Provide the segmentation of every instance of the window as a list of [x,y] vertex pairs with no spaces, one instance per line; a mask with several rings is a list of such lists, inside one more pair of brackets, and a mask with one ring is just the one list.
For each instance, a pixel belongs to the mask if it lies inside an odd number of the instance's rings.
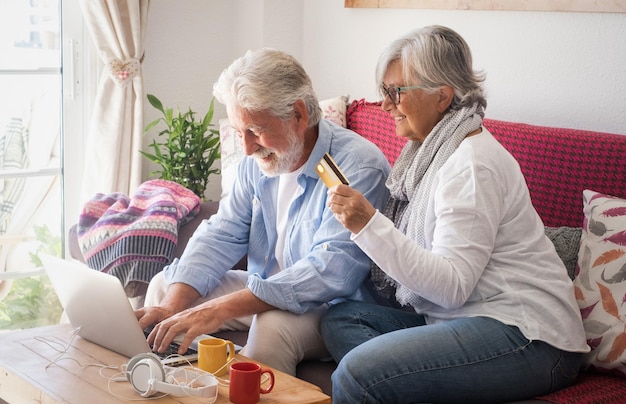
[[[83,82],[76,77],[82,70],[78,64],[77,49],[83,43],[82,22],[77,0],[0,0],[0,105],[0,330],[32,327],[59,322],[61,307],[41,267],[40,253],[63,256],[68,206],[64,203],[69,183],[80,184],[80,178],[72,179],[68,167],[74,170],[77,164],[63,145],[72,143],[70,133],[79,133],[84,121],[82,111],[85,97],[75,84]],[[75,35],[79,40],[71,39]]]

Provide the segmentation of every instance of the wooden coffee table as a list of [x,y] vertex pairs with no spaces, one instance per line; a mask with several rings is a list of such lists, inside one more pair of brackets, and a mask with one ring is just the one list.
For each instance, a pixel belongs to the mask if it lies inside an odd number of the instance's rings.
[[[155,399],[144,399],[125,381],[113,381],[111,377],[119,372],[119,366],[128,362],[128,358],[92,343],[79,337],[75,337],[70,347],[60,360],[53,362],[60,355],[58,350],[67,346],[72,338],[72,328],[68,323],[52,326],[9,332],[0,332],[0,402],[17,403],[123,403],[139,401],[151,402]],[[261,395],[261,403],[331,403],[330,397],[324,394],[319,387],[274,369],[275,379],[275,386],[269,394]],[[180,397],[166,396],[155,400],[160,403],[199,403],[198,397]],[[228,403],[228,386],[220,384],[217,403]],[[251,361],[250,359],[237,355],[235,360]],[[117,369],[103,369],[102,365],[113,366]]]

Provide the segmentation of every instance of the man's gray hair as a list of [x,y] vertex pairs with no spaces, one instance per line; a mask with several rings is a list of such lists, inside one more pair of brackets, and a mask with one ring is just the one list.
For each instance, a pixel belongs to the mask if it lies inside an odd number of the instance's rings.
[[224,104],[228,108],[237,107],[252,112],[267,111],[283,120],[289,120],[293,115],[295,102],[302,99],[306,105],[309,116],[308,127],[316,125],[322,117],[322,112],[310,78],[299,62],[292,56],[281,51],[265,48],[256,50],[249,51],[243,56],[237,59],[227,68],[223,71],[213,88],[213,93],[218,102]]
[[451,110],[457,110],[465,106],[471,105],[476,102],[485,109],[487,104],[481,83],[485,80],[485,76],[482,72],[473,70],[471,51],[464,39],[456,32],[446,27],[438,26],[428,26],[411,32],[391,43],[381,54],[376,69],[376,83],[382,87],[383,78],[390,64],[396,61],[401,62],[405,82],[402,86],[423,85],[428,90],[435,90],[443,85],[448,85],[454,89],[454,98],[450,106]]

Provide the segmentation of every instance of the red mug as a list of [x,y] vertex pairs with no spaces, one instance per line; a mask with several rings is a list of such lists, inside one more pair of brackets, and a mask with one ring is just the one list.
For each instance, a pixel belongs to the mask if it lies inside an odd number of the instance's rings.
[[[231,364],[230,369],[229,396],[230,401],[235,404],[252,404],[257,403],[260,399],[260,394],[267,394],[273,389],[274,383],[274,376],[273,371],[256,363],[250,362],[238,362]],[[269,385],[263,389],[261,386],[261,379],[263,374],[269,374]]]

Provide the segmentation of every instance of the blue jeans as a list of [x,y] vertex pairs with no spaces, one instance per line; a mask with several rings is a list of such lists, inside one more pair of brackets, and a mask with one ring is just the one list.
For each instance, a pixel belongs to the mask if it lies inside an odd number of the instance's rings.
[[332,376],[332,404],[351,403],[497,403],[527,399],[549,393],[572,384],[581,368],[581,354],[563,351],[540,341],[528,341],[517,328],[489,318],[481,317],[459,319],[440,324],[426,325],[421,315],[388,307],[358,302],[347,302],[331,307],[322,320],[321,331],[328,349],[339,365]]

